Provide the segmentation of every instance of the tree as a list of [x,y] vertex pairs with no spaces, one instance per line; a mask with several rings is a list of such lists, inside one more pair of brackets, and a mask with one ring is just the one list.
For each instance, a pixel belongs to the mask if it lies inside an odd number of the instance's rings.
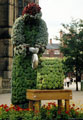
[[83,20],[77,20],[79,21],[75,20],[71,20],[73,21],[69,24],[63,24],[64,30],[67,30],[65,31],[64,31],[62,37],[60,38],[62,45],[61,43],[60,49],[63,54],[66,58],[65,57],[65,62],[64,62],[67,68],[69,68],[69,70],[71,69],[75,73],[76,79],[76,89],[78,92],[78,80],[80,76],[80,79],[83,71]]

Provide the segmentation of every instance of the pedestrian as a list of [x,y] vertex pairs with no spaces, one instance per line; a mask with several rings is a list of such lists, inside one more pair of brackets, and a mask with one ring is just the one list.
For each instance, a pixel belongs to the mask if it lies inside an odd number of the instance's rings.
[[73,80],[71,77],[70,82],[71,85],[73,81]]
[[67,85],[67,87],[69,87],[70,79],[69,77],[66,77]]
[[64,86],[68,85],[67,84],[66,77],[64,80]]

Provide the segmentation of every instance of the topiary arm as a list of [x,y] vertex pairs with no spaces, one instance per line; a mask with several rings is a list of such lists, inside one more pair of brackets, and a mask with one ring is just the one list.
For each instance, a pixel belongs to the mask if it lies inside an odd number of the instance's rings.
[[17,18],[13,26],[12,35],[12,37],[13,45],[16,46],[25,42],[24,28],[24,21],[22,16],[18,18]]
[[47,45],[48,41],[48,35],[47,26],[44,20],[41,19],[40,21],[39,30],[39,34],[38,32],[36,43],[38,43],[42,45]]
[[36,44],[39,45],[40,51],[42,51],[42,53],[45,49],[47,45],[48,41],[48,35],[47,26],[44,20],[41,19],[40,21],[39,30],[36,40]]

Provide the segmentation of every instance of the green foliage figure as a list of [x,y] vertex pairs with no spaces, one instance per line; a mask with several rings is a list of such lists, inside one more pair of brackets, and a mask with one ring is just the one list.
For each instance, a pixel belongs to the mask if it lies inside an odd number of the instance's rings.
[[[41,13],[41,9],[38,4],[37,6],[35,3],[30,3],[25,7],[23,11],[23,15],[17,19],[16,20],[14,26],[13,25],[12,40],[14,48],[13,66],[12,75],[12,103],[15,105],[24,105],[20,107],[25,107],[27,106],[26,93],[26,89],[32,89],[36,88],[37,73],[37,69],[33,69],[37,67],[35,66],[31,63],[32,61],[32,55],[33,57],[36,56],[36,58],[38,53],[39,57],[41,56],[44,50],[46,45],[47,45],[48,39],[47,27],[45,22],[41,18],[42,14]],[[36,64],[38,64],[37,62]],[[38,61],[38,58],[37,59]],[[34,63],[34,60],[33,61]]]

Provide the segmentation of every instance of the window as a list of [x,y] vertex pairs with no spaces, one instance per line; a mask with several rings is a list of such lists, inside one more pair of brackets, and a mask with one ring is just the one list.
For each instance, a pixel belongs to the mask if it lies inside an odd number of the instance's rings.
[[22,14],[22,8],[19,8],[18,15],[19,16],[23,15]]
[[59,55],[60,53],[60,51],[59,50],[55,50],[54,53],[54,54]]
[[49,51],[47,50],[45,50],[44,54],[49,54]]
[[18,0],[18,6],[21,7],[22,7],[23,3],[22,0]]
[[18,16],[21,16],[22,14],[23,4],[23,0],[18,0]]
[[25,6],[29,3],[24,2],[24,6]]

